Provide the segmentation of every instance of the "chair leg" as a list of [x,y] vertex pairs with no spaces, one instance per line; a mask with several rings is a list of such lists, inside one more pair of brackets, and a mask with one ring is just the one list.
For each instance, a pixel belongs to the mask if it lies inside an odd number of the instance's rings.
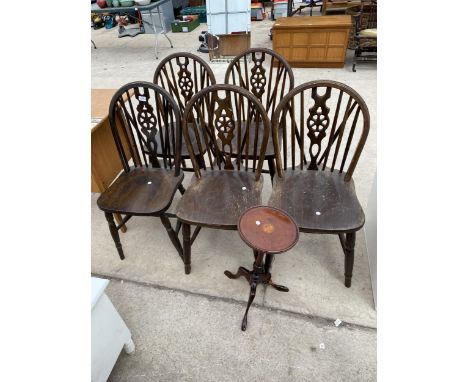
[[185,189],[182,183],[178,186],[178,189],[182,196],[185,192]]
[[268,163],[269,171],[271,179],[272,184],[273,184],[273,180],[276,172],[275,159],[274,157],[268,157]]
[[172,243],[176,249],[180,257],[183,259],[183,251],[178,237],[173,229],[168,217],[164,214],[160,216],[161,221],[165,228]]
[[356,232],[346,234],[346,239],[344,244],[345,260],[345,287],[351,287],[351,283],[354,261],[354,252],[356,237]]
[[108,223],[111,235],[113,239],[118,252],[119,256],[121,260],[124,260],[125,258],[120,240],[118,231],[112,213],[107,213],[106,211],[105,216]]
[[200,169],[200,170],[204,168],[205,168],[205,163],[203,155],[197,155],[196,157],[197,163]]
[[183,246],[183,256],[185,267],[185,272],[186,274],[190,274],[191,270],[191,242],[190,244],[191,238],[191,229],[190,224],[184,223],[182,223]]
[[176,227],[175,231],[177,235],[179,234],[181,227],[181,221],[179,220],[177,220]]

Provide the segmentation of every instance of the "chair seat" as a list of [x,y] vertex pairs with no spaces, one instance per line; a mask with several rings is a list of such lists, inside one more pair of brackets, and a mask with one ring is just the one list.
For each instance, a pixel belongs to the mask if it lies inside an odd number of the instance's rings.
[[261,193],[263,185],[263,178],[261,177],[259,181],[255,181],[255,173],[242,171],[213,170],[202,171],[202,177],[198,178],[194,176],[190,185],[178,203],[176,215],[182,221],[186,223],[225,229],[236,229],[238,220],[241,214],[248,208],[261,204]]
[[369,38],[377,38],[377,30],[376,28],[374,29],[365,29],[360,31],[358,36],[362,38],[366,37]]
[[155,215],[166,210],[170,205],[178,186],[183,181],[183,175],[182,170],[179,176],[174,177],[174,171],[155,168],[138,167],[133,169],[128,173],[122,173],[108,189],[102,193],[97,202],[100,209],[107,212],[135,215]]
[[364,224],[366,218],[356,195],[353,181],[345,182],[344,178],[345,174],[334,171],[293,170],[289,169],[284,172],[284,178],[275,177],[272,193],[268,204],[288,212],[295,220],[302,232],[331,233],[341,233],[358,231]]

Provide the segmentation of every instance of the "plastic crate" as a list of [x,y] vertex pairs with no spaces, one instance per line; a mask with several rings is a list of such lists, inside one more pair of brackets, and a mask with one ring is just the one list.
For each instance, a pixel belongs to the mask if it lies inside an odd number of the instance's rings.
[[184,32],[189,32],[193,30],[198,26],[200,25],[199,18],[196,19],[191,21],[186,21],[176,20],[171,23],[171,28],[173,33]]
[[207,23],[206,6],[197,6],[195,7],[187,7],[183,9],[182,8],[181,14],[186,16],[187,15],[199,15],[199,22],[202,23]]

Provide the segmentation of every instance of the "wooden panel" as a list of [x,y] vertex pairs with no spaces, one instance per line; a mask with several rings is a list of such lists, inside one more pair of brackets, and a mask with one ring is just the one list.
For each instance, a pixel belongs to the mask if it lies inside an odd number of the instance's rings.
[[219,43],[219,50],[221,56],[236,56],[241,53],[250,48],[250,34],[232,34],[228,35],[219,35],[220,40]]
[[343,61],[344,59],[344,49],[341,47],[336,48],[334,47],[329,47],[327,51],[326,59],[332,61]]
[[300,30],[305,28],[309,29],[313,28],[318,29],[328,28],[331,27],[335,28],[350,27],[352,26],[352,20],[350,15],[338,15],[336,16],[308,16],[286,17],[278,19],[273,26],[273,28],[280,29],[286,29],[295,28]]
[[290,54],[292,60],[306,60],[308,57],[308,52],[309,48],[307,47],[296,47],[292,49],[292,54]]
[[290,33],[278,33],[278,34],[274,36],[274,40],[277,44],[281,46],[288,45],[290,44]]
[[[91,135],[91,149],[92,175],[95,179],[92,183],[92,192],[103,192],[108,187],[123,168],[114,142],[108,118],[107,117],[102,122],[95,127]],[[93,189],[93,186],[97,186],[97,189]]]
[[309,48],[309,57],[308,57],[310,61],[324,61],[326,54],[326,48],[324,47],[315,47],[313,48]]
[[348,33],[345,31],[339,31],[335,32],[330,32],[329,35],[329,44],[335,44],[346,45],[347,43],[347,37]]
[[[92,192],[102,192],[108,187],[123,168],[114,141],[108,117],[108,112],[110,101],[116,90],[112,89],[93,89],[91,95],[92,106],[91,108],[92,118],[102,118],[100,122],[91,129],[91,176],[92,174],[91,189]],[[128,158],[130,158],[128,146],[125,140],[121,139]],[[118,123],[119,134],[123,138],[123,127]]]
[[289,48],[280,47],[280,48],[275,49],[279,54],[285,57],[290,57],[290,53],[291,49]]
[[326,32],[313,32],[315,33],[310,33],[310,37],[309,44],[312,45],[316,45],[314,44],[321,45],[326,44],[327,42],[328,33]]
[[91,89],[91,119],[98,119],[96,118],[102,119],[108,116],[109,105],[111,100],[117,89]]
[[293,33],[292,36],[292,45],[296,46],[301,45],[306,45],[308,44],[309,34],[307,33]]

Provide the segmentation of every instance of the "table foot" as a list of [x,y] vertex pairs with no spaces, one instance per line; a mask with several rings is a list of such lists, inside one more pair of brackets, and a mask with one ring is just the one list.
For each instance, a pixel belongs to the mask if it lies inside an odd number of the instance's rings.
[[247,327],[247,318],[248,312],[253,301],[256,295],[256,290],[257,284],[254,280],[251,284],[251,288],[246,310],[244,315],[241,327],[242,332],[243,331],[245,331]]
[[271,280],[267,283],[266,284],[271,286],[277,290],[281,292],[289,292],[289,288],[285,286],[280,285],[273,283]]
[[251,271],[244,267],[239,267],[236,274],[234,274],[227,270],[224,273],[228,278],[233,279],[237,279],[242,276],[249,282],[250,286],[250,293],[248,302],[246,310],[243,318],[241,327],[242,331],[245,331],[247,327],[247,320],[248,312],[256,294],[256,289],[258,284],[263,284],[271,286],[277,290],[281,292],[289,292],[289,289],[285,286],[279,285],[272,282],[270,273],[265,273],[263,265],[258,265],[255,263],[253,264],[254,269],[255,270]]
[[227,270],[223,273],[229,278],[232,279],[236,279],[242,276],[246,278],[246,280],[250,282],[250,278],[251,272],[244,267],[239,267],[237,272],[238,273],[234,274]]

